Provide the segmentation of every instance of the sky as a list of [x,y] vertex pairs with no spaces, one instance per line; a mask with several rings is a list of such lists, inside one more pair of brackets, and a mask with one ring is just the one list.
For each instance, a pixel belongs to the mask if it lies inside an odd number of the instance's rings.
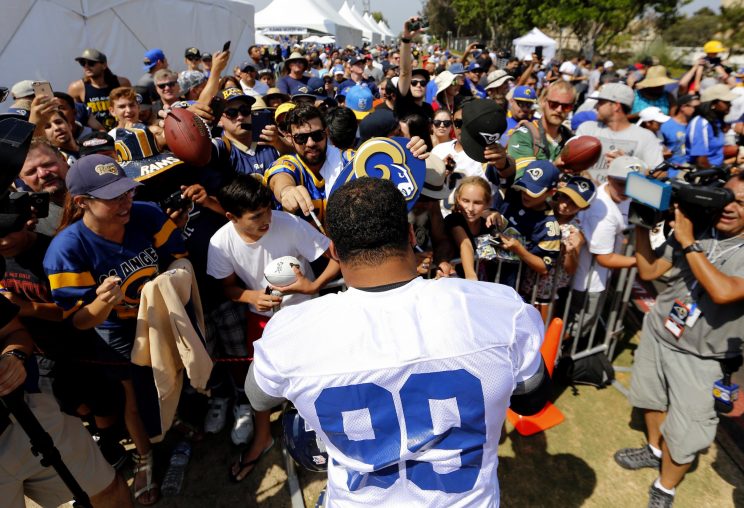
[[[423,2],[420,0],[369,0],[370,6],[370,11],[381,11],[393,33],[397,34],[402,28],[404,21],[412,16],[416,15],[422,8]],[[260,11],[270,3],[270,0],[247,0],[254,5],[256,12]],[[358,12],[363,13],[363,4],[362,0],[346,0],[351,4],[355,5]],[[340,10],[345,0],[327,0],[330,4]]]
[[721,0],[693,0],[691,3],[683,7],[681,10],[684,14],[689,15],[704,7],[708,7],[717,13],[720,9]]

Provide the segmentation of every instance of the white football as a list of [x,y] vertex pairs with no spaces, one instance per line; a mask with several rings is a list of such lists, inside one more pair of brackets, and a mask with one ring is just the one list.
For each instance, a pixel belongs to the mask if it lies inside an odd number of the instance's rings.
[[274,286],[286,286],[292,284],[298,279],[292,267],[296,267],[301,268],[299,260],[292,256],[283,256],[272,261],[265,267],[264,276],[269,283]]

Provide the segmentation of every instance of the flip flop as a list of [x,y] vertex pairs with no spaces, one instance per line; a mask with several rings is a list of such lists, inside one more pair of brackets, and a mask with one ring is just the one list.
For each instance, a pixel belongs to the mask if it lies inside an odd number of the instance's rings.
[[[239,483],[246,479],[255,469],[256,464],[260,461],[263,456],[267,454],[274,445],[275,442],[273,438],[269,444],[259,455],[259,456],[252,460],[247,462],[243,462],[243,457],[248,448],[244,449],[239,456],[239,463],[240,467],[237,473],[233,473],[232,468],[228,471],[230,479],[233,483]],[[254,466],[243,478],[239,479],[237,478],[243,470],[250,466]]]

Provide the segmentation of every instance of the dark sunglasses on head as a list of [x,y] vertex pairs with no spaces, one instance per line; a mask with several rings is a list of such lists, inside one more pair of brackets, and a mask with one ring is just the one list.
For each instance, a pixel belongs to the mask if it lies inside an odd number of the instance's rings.
[[454,127],[458,129],[461,129],[463,125],[463,120],[461,119],[454,119],[453,122]]
[[452,126],[452,120],[434,120],[433,123],[435,127],[442,127],[440,126],[448,127]]
[[157,87],[162,90],[163,90],[167,87],[174,87],[177,85],[177,81],[175,79],[174,81],[164,82],[166,83],[161,83],[157,84]]
[[424,87],[427,85],[427,81],[426,80],[422,80],[412,79],[411,82],[411,86],[420,86]]
[[547,102],[549,107],[552,109],[556,110],[560,108],[564,111],[572,111],[574,107],[574,103],[562,103],[557,101],[553,101],[548,99]]
[[299,145],[305,145],[310,137],[315,143],[322,141],[325,137],[325,130],[321,129],[306,133],[294,134],[292,137],[295,143]]
[[85,59],[81,59],[78,61],[81,67],[86,67],[84,66],[92,67],[99,63],[100,62]]
[[243,104],[238,107],[234,108],[226,108],[222,113],[229,119],[234,119],[238,117],[238,113],[244,117],[251,117],[251,107],[247,105]]

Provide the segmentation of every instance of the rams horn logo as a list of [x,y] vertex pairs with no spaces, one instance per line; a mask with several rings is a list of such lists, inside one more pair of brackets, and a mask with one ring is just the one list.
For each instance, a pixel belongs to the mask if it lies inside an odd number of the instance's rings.
[[587,192],[589,189],[590,188],[588,183],[582,181],[577,183],[577,186],[581,192]]
[[[362,145],[355,155],[353,161],[353,174],[358,178],[368,176],[391,180],[403,195],[407,201],[414,199],[418,191],[418,186],[410,168],[406,164],[406,154],[403,147],[397,141],[387,138],[373,138]],[[380,172],[380,177],[369,171],[371,168]],[[373,164],[370,168],[367,167],[369,162]],[[385,160],[384,156],[389,157],[390,161]]]
[[482,137],[487,145],[491,145],[496,143],[499,139],[501,135],[500,133],[496,133],[492,134],[491,133],[479,132],[479,133]]
[[531,168],[526,170],[526,172],[534,181],[538,181],[543,175],[543,170],[540,168]]
[[105,164],[100,164],[96,165],[94,169],[97,174],[102,176],[108,174],[118,175],[119,171],[114,163],[109,163]]

